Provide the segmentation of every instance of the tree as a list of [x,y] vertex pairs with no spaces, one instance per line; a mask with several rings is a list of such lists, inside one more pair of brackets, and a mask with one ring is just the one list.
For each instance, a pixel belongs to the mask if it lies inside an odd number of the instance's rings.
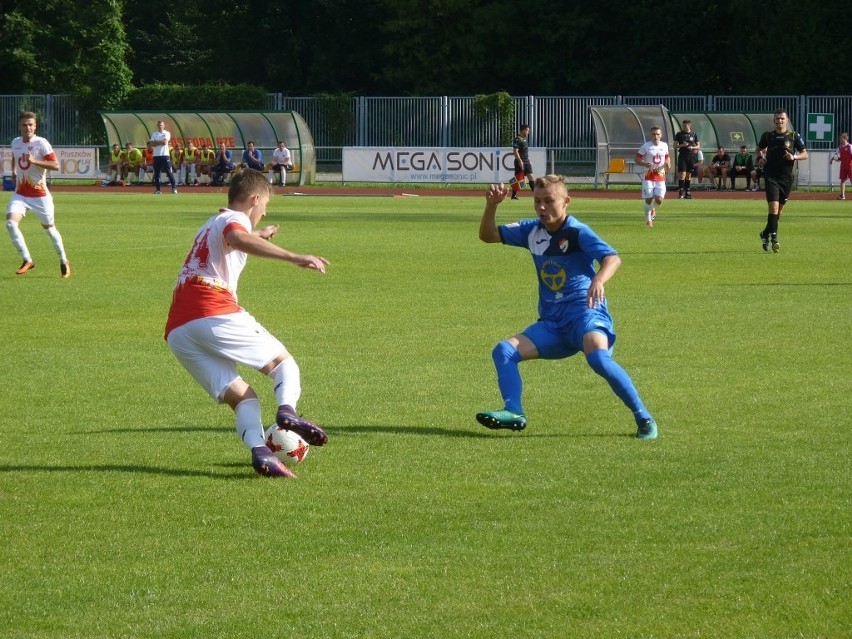
[[32,17],[32,3],[15,0],[4,0],[0,22],[0,66],[5,70],[0,79],[0,93],[78,93],[95,108],[110,107],[121,102],[129,89],[131,73],[126,61],[127,45],[122,20],[122,0],[92,0],[84,4],[63,0],[49,0],[41,5],[37,17]]
[[187,0],[169,5],[152,20],[149,3],[138,0],[42,0],[36,18],[32,6],[20,0],[0,0],[0,93],[48,93],[88,91],[110,102],[121,98],[131,80],[137,87],[156,83],[198,85],[222,82],[231,85],[250,84],[265,90],[293,95],[352,93],[356,95],[478,95],[505,90],[513,95],[621,95],[737,93],[807,94],[837,92],[837,62],[852,45],[847,30],[830,30],[845,6],[838,0],[803,3],[799,0],[779,0],[772,5],[734,0],[709,0],[689,8],[673,0],[616,0],[596,3],[556,2],[534,9],[509,0],[323,0],[285,4],[258,0]]

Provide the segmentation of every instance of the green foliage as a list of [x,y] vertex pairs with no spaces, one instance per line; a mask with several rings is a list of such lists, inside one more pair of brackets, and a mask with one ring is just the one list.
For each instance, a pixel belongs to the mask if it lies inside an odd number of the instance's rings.
[[517,129],[515,102],[507,92],[502,91],[488,95],[476,95],[474,103],[477,116],[486,121],[496,121],[501,145],[511,145]]
[[[0,21],[0,93],[55,93],[76,90],[75,85],[98,87],[86,58],[97,57],[103,26],[120,35],[116,52],[107,52],[109,63],[98,64],[100,74],[124,76],[121,60],[130,67],[137,87],[159,82],[170,84],[244,83],[293,96],[352,91],[359,95],[404,96],[471,95],[505,89],[514,95],[601,95],[804,94],[830,94],[837,89],[835,55],[852,49],[852,34],[842,29],[832,35],[830,46],[780,47],[794,31],[802,40],[817,41],[838,16],[836,2],[810,3],[783,0],[768,14],[763,4],[726,0],[696,5],[690,16],[699,33],[660,39],[649,52],[640,25],[652,15],[676,16],[682,7],[673,2],[562,4],[545,12],[546,27],[531,38],[528,32],[529,13],[509,0],[377,0],[373,2],[329,1],[286,4],[266,1],[187,0],[164,7],[153,20],[142,4],[113,0],[95,0],[85,3],[52,0],[39,6],[36,20],[31,2],[4,0]],[[713,55],[702,55],[690,44],[696,38],[736,57],[736,64],[718,65]],[[767,73],[767,58],[780,73]]]
[[335,145],[345,145],[347,134],[352,131],[355,125],[353,113],[353,100],[356,96],[351,91],[342,93],[321,93],[315,96],[320,101],[321,123],[328,135],[329,141]]
[[131,91],[123,105],[123,109],[149,110],[154,107],[164,110],[266,110],[266,92],[261,88],[244,84],[235,85],[219,84],[208,84],[196,86],[153,83],[149,85],[138,87]]
[[[636,442],[631,415],[581,358],[522,363],[529,428],[522,433],[490,432],[474,423],[474,412],[499,405],[490,349],[536,319],[534,274],[526,252],[476,240],[483,198],[279,197],[270,202],[267,221],[283,225],[273,242],[331,260],[327,276],[251,257],[241,279],[240,302],[291,349],[302,370],[301,413],[329,427],[330,444],[311,451],[295,483],[254,478],[230,410],[211,401],[173,358],[161,337],[172,286],[198,225],[225,202],[222,193],[156,197],[124,191],[106,194],[55,193],[58,221],[75,271],[70,281],[60,280],[52,246],[35,219],[21,223],[38,267],[22,278],[12,274],[18,257],[6,243],[0,285],[9,328],[0,369],[0,637],[166,639],[274,636],[390,639],[608,637],[729,639],[733,637],[848,637],[852,622],[847,586],[852,580],[848,415],[852,414],[852,362],[844,342],[852,327],[849,310],[852,262],[852,220],[839,202],[790,200],[782,222],[782,253],[763,254],[757,236],[766,216],[762,200],[666,201],[652,230],[643,225],[640,200],[573,199],[570,211],[619,249],[624,264],[606,288],[618,332],[617,360],[629,371],[660,425],[660,440]],[[262,400],[265,424],[273,419],[272,385],[266,377],[242,369]],[[534,215],[528,197],[499,207],[500,223]]]

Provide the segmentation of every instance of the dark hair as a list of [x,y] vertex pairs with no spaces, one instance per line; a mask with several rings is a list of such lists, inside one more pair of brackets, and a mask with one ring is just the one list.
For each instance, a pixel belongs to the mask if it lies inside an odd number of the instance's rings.
[[525,123],[523,123],[519,125],[519,130],[527,129],[530,128],[529,124]]

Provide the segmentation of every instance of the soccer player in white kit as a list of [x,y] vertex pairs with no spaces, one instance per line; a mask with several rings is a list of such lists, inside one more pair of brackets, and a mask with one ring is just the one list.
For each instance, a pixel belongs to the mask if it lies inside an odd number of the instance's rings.
[[325,258],[289,252],[269,241],[280,228],[276,224],[253,230],[265,215],[272,189],[261,172],[243,171],[233,177],[229,185],[228,206],[209,219],[198,232],[178,277],[165,330],[165,338],[173,354],[215,401],[228,404],[235,412],[237,433],[252,453],[252,464],[258,475],[276,477],[296,477],[265,444],[259,399],[252,387],[238,375],[236,364],[253,367],[271,379],[278,408],[276,422],[279,426],[296,432],[310,444],[320,446],[326,443],[327,435],[320,427],[298,416],[295,409],[301,394],[300,370],[293,358],[281,342],[260,325],[237,301],[237,283],[249,255],[285,261],[300,267],[324,273],[329,262]]
[[636,164],[645,168],[645,173],[642,182],[642,197],[645,201],[644,210],[647,226],[651,228],[656,217],[656,208],[662,204],[666,194],[666,172],[671,166],[668,143],[661,141],[662,132],[659,126],[650,128],[651,140],[645,142],[639,149],[636,155]]
[[33,269],[35,265],[19,227],[20,222],[29,210],[35,213],[49,237],[60,258],[60,274],[63,279],[71,276],[71,268],[66,255],[62,238],[54,223],[54,204],[52,196],[47,188],[46,175],[48,170],[59,170],[59,162],[50,144],[46,139],[36,135],[37,121],[34,112],[22,112],[19,117],[19,129],[22,135],[13,139],[11,146],[13,156],[12,175],[16,182],[16,189],[9,202],[6,213],[6,226],[13,244],[22,256],[23,262],[15,274],[22,275]]

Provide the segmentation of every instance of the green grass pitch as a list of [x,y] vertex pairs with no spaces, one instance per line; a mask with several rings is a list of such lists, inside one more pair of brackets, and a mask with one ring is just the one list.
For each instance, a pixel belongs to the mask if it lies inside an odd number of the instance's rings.
[[[267,220],[283,225],[275,243],[331,260],[327,276],[251,257],[241,279],[240,302],[289,347],[302,370],[304,416],[328,427],[330,444],[309,454],[294,483],[256,478],[227,408],[213,403],[174,360],[161,336],[172,285],[198,226],[225,203],[221,195],[56,194],[57,218],[75,273],[63,282],[51,244],[32,216],[21,223],[38,268],[22,277],[13,275],[20,260],[7,238],[0,241],[0,297],[4,304],[0,412],[0,637],[20,639],[272,637],[329,638],[852,638],[852,540],[850,451],[852,420],[852,208],[843,202],[791,200],[780,225],[781,253],[763,254],[757,237],[766,217],[764,201],[668,200],[652,230],[644,227],[640,200],[575,199],[569,210],[619,250],[624,264],[606,288],[618,335],[616,358],[630,373],[660,427],[658,441],[637,442],[631,415],[581,358],[522,364],[529,427],[523,433],[491,432],[474,423],[476,411],[501,407],[490,349],[535,320],[536,292],[532,261],[524,251],[477,241],[483,198],[276,197]],[[275,409],[270,381],[246,370],[263,403],[265,423],[271,423]],[[501,205],[499,223],[532,216],[531,199]]]

